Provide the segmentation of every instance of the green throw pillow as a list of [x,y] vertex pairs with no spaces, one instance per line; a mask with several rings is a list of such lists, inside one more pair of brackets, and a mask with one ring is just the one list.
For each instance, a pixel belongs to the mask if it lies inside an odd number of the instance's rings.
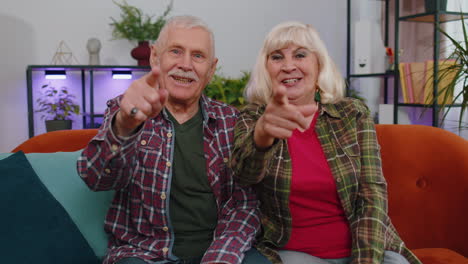
[[[103,229],[105,216],[109,207],[114,193],[113,191],[101,192],[92,192],[79,177],[76,170],[76,162],[82,150],[74,152],[38,153],[30,153],[26,155],[33,169],[47,188],[65,209],[98,257],[102,259],[106,254],[108,238]],[[0,154],[0,159],[4,156],[11,155],[11,153],[6,154]]]
[[57,200],[61,203],[80,230],[98,257],[102,258],[106,254],[108,239],[104,231],[104,220],[114,194],[114,191],[100,192],[94,192],[89,189],[77,173],[76,166],[77,160],[82,150],[74,152],[38,153],[30,153],[26,155],[32,166],[42,181]]
[[3,214],[0,218],[0,247],[3,252],[1,256],[2,263],[21,263],[76,264],[88,263],[87,264],[99,263],[98,259],[72,220],[62,206],[51,194],[37,176],[24,154],[20,152],[0,160],[0,177],[1,181],[0,188],[1,197],[0,202],[0,210]]

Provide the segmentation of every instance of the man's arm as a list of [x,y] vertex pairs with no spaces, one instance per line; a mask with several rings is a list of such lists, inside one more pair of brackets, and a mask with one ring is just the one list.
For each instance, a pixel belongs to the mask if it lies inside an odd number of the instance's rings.
[[104,122],[98,133],[91,141],[83,152],[77,163],[78,172],[90,189],[97,191],[101,190],[118,189],[125,187],[133,174],[133,170],[136,158],[136,147],[135,140],[147,120],[158,115],[164,107],[168,92],[158,87],[159,67],[154,66],[151,71],[140,78],[134,81],[122,96],[108,102],[109,107],[106,111]]
[[202,263],[223,263],[234,264],[241,263],[245,252],[250,249],[254,241],[256,235],[260,228],[260,221],[258,207],[258,201],[253,191],[250,187],[246,188],[241,187],[237,184],[233,183],[232,187],[233,191],[230,199],[226,201],[222,208],[221,219],[218,220],[218,224],[215,233],[215,238],[202,259]]
[[109,107],[106,111],[104,122],[97,134],[83,151],[77,163],[77,169],[80,176],[91,190],[98,191],[122,188],[127,185],[133,173],[133,166],[132,165],[135,161],[135,144],[132,144],[137,136],[136,134],[128,138],[117,137],[112,129],[113,121],[120,110],[119,106],[120,98],[115,98],[108,102]]

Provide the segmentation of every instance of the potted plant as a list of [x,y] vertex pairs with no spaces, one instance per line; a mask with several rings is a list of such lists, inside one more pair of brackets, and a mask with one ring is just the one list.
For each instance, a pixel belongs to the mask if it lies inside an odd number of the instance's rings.
[[170,2],[162,16],[156,17],[144,14],[142,10],[136,7],[129,5],[125,0],[121,3],[113,2],[119,7],[121,11],[120,19],[116,19],[111,16],[112,23],[110,24],[113,28],[112,35],[114,39],[127,39],[130,41],[134,41],[138,42],[138,46],[131,51],[131,56],[137,60],[139,66],[148,66],[149,62],[150,52],[149,41],[153,41],[157,39],[160,31],[166,22],[166,18],[172,8],[172,1]]
[[245,72],[245,70],[240,78],[227,78],[219,74],[215,74],[210,82],[204,91],[207,96],[213,99],[218,100],[230,105],[240,108],[245,104],[243,93],[245,87],[250,77],[250,72]]
[[46,84],[41,87],[42,97],[37,99],[38,108],[40,108],[34,112],[39,112],[43,113],[41,118],[45,119],[46,128],[47,132],[66,129],[71,129],[72,125],[72,121],[71,119],[72,115],[76,115],[80,114],[80,106],[74,102],[75,96],[69,93],[67,87],[63,86],[61,88],[57,88],[48,84]]
[[[231,78],[225,77],[221,74],[217,73],[215,74],[210,82],[205,89],[204,92],[207,96],[211,98],[225,103],[233,106],[240,109],[246,104],[243,93],[246,86],[250,78],[251,73],[247,71],[242,71],[242,75],[238,78]],[[364,102],[367,100],[361,96],[359,91],[352,89],[348,89],[348,96],[361,100]],[[216,70],[219,72],[219,68]]]
[[[443,111],[446,105],[449,111],[453,106],[451,102],[460,99],[461,101],[461,109],[458,124],[460,129],[467,125],[462,122],[463,115],[466,111],[468,106],[468,36],[464,18],[461,14],[461,20],[463,36],[463,41],[458,41],[456,40],[440,27],[438,29],[443,35],[447,37],[453,49],[453,50],[447,58],[447,60],[454,60],[455,62],[446,67],[438,70],[437,79],[438,84],[447,83],[446,85],[439,85],[437,94],[433,100],[433,102],[438,102],[442,101],[439,111]],[[461,85],[461,91],[455,94],[455,88]],[[447,115],[448,111],[446,111],[441,120],[444,121]],[[453,100],[448,98],[453,96]]]

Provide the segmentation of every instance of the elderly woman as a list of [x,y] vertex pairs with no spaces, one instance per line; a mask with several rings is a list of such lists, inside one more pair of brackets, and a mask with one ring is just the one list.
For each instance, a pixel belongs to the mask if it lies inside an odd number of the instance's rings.
[[396,263],[420,263],[400,239],[387,214],[387,197],[386,182],[382,174],[381,160],[374,125],[368,109],[361,101],[344,97],[344,81],[328,54],[324,44],[313,27],[299,22],[287,22],[278,25],[267,35],[245,93],[249,105],[243,110],[235,128],[235,143],[231,163],[241,184],[254,186],[261,204],[263,231],[256,244],[257,249],[274,263]]

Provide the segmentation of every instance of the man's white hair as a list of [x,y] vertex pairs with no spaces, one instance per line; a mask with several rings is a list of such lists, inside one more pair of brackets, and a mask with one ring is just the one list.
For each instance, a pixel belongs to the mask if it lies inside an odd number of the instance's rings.
[[166,43],[169,30],[174,27],[186,29],[189,29],[198,27],[203,29],[208,32],[210,36],[211,44],[212,58],[216,57],[215,56],[215,50],[214,35],[212,31],[209,27],[204,21],[197,17],[189,15],[184,15],[180,16],[175,16],[168,19],[166,23],[161,30],[157,40],[155,42],[156,47],[160,48],[164,47]]

